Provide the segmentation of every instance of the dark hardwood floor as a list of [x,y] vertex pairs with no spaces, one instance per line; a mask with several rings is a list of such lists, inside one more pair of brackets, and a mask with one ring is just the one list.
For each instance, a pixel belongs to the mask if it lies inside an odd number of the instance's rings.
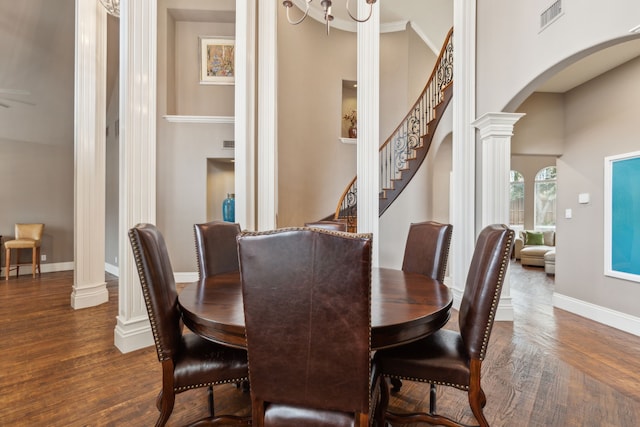
[[[111,277],[108,281],[110,301],[100,306],[81,310],[73,310],[69,304],[73,277],[71,272],[45,273],[34,281],[29,275],[0,282],[0,323],[2,327],[1,353],[4,366],[0,371],[0,426],[153,426],[157,417],[155,400],[161,381],[160,365],[153,347],[122,355],[112,344],[118,307],[117,280]],[[523,268],[518,264],[511,264],[511,282],[515,321],[496,323],[483,367],[483,383],[488,399],[485,412],[492,426],[639,426],[640,419],[640,338],[551,307],[553,282],[540,268]],[[185,425],[207,415],[206,390],[193,390],[178,395],[169,426]],[[391,408],[398,411],[428,408],[427,385],[405,382],[401,392],[391,400]],[[249,413],[249,396],[231,384],[215,388],[217,412]],[[438,387],[439,411],[473,422],[464,392]],[[448,327],[455,328],[457,317],[455,312]]]

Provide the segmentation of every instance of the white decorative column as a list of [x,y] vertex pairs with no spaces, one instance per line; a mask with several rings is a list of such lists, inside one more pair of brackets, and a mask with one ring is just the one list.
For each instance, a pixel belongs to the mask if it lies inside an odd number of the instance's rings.
[[119,253],[120,265],[119,288],[119,310],[114,335],[115,345],[121,352],[128,352],[154,344],[140,284],[127,233],[129,229],[139,223],[156,223],[156,88],[157,0],[122,0],[120,15],[120,160]]
[[[513,125],[525,114],[505,113],[486,113],[473,123],[479,129],[481,144],[481,181],[480,185],[481,211],[481,227],[493,224],[509,224],[510,181],[509,177],[511,156],[511,138],[513,134]],[[502,321],[513,321],[513,307],[510,292],[509,272],[507,272],[503,286],[501,296],[496,314],[495,320]]]
[[[357,207],[358,213],[357,231],[373,233],[373,265],[377,267],[379,258],[379,191],[380,187],[379,166],[379,116],[380,48],[380,14],[379,1],[373,5],[372,17],[366,22],[358,24],[357,39],[357,80],[358,84],[357,99],[359,124],[357,138],[357,182],[358,200]],[[358,2],[358,16],[367,16],[370,5],[365,2]]]
[[255,230],[255,128],[256,72],[255,68],[256,46],[256,0],[237,0],[236,4],[235,91],[235,154],[235,171],[234,175],[236,204],[235,208],[236,220],[244,229]]
[[95,306],[108,301],[108,294],[105,278],[105,198],[106,148],[105,144],[106,108],[106,12],[96,0],[76,0],[76,40],[74,114],[75,128],[75,155],[74,210],[75,214],[74,229],[74,282],[71,297],[71,306],[75,309]]
[[277,62],[274,58],[277,58],[277,11],[278,3],[270,1],[261,3],[258,9],[258,26],[260,33],[258,44],[258,121],[257,126],[258,132],[257,151],[258,163],[257,230],[266,230],[276,228],[278,199],[277,188]]
[[474,250],[476,237],[475,222],[475,130],[471,123],[475,118],[475,58],[476,6],[475,1],[454,0],[453,64],[453,137],[452,150],[451,221],[454,227],[453,231],[450,260],[450,268],[455,308],[459,307],[465,287],[468,270]]

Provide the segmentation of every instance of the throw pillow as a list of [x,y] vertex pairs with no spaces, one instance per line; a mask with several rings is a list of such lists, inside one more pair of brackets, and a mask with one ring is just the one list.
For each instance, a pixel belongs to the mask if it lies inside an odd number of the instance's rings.
[[534,245],[542,245],[544,244],[543,233],[541,232],[527,231],[526,234],[526,244],[527,246]]

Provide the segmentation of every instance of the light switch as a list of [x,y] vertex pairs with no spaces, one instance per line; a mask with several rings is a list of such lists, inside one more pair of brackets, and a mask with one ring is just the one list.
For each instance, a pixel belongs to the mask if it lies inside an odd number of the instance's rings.
[[565,209],[565,218],[567,219],[571,219],[572,217],[572,209],[568,208],[570,209]]
[[578,202],[581,204],[588,204],[590,201],[590,194],[588,193],[580,193],[578,197]]

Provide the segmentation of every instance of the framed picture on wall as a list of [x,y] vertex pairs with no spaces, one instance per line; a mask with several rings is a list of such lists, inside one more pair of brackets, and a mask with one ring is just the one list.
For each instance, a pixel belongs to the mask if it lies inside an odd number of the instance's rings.
[[604,166],[605,172],[604,230],[605,242],[605,275],[640,282],[640,151],[618,155],[606,157]]
[[208,37],[199,37],[200,59],[200,84],[222,84],[227,85],[234,84],[235,78],[235,40],[231,38],[217,37],[218,38]]

